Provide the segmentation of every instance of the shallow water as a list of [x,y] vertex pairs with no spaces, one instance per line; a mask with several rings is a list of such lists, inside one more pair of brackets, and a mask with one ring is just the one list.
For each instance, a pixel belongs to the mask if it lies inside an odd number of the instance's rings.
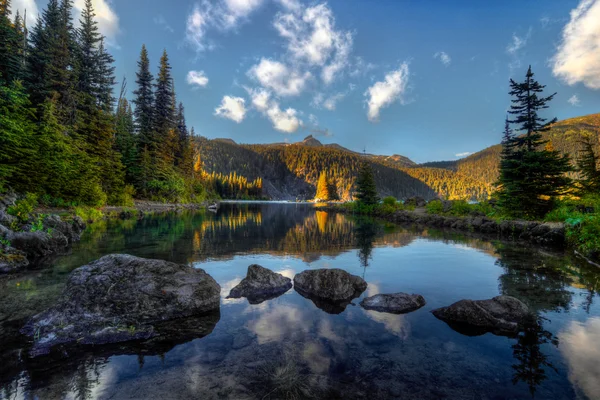
[[[22,275],[0,278],[0,399],[149,399],[198,399],[365,398],[536,399],[600,398],[600,270],[569,256],[526,247],[437,231],[404,229],[369,220],[317,211],[309,205],[281,204],[225,204],[219,212],[169,214],[128,221],[104,221],[93,225],[69,255],[45,261],[39,268]],[[25,355],[27,344],[17,332],[27,318],[52,304],[60,293],[70,270],[108,253],[124,253],[185,263],[207,270],[223,288],[220,315],[185,322],[199,328],[194,335],[176,335],[171,342],[126,344],[74,350],[59,357],[29,360]],[[225,299],[231,289],[245,276],[247,267],[255,262],[291,278],[305,269],[337,267],[364,277],[370,286],[360,298],[378,293],[403,292],[423,294],[428,305],[410,314],[397,315],[368,311],[352,304],[343,310],[321,309],[292,289],[280,297],[252,306],[244,299]],[[456,332],[429,312],[464,298],[485,299],[502,293],[515,296],[534,309],[538,320],[516,338],[491,335],[469,336]],[[182,320],[170,328],[183,331]]]

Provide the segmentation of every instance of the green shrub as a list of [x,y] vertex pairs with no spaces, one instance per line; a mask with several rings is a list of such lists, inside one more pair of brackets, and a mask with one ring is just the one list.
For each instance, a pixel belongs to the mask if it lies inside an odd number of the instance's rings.
[[453,201],[452,204],[449,214],[456,216],[465,216],[470,214],[474,207],[467,202],[463,200],[456,200],[458,201]]
[[102,219],[104,215],[101,210],[95,208],[89,207],[85,207],[81,206],[75,208],[75,215],[81,218],[87,222],[94,222]]
[[432,214],[442,214],[444,209],[442,201],[438,200],[434,200],[427,203],[426,207],[427,213]]
[[131,185],[125,185],[122,191],[120,191],[110,196],[108,202],[110,205],[119,206],[134,207],[134,202],[135,188]]
[[383,205],[390,206],[396,206],[397,202],[396,198],[392,196],[388,196],[383,199]]
[[7,212],[11,215],[15,216],[22,223],[26,222],[37,205],[37,195],[32,193],[27,193],[23,199],[16,201],[15,205],[8,207]]
[[600,253],[600,216],[596,215],[588,215],[586,216],[576,217],[570,218],[565,221],[567,239],[570,245],[584,254],[596,256]]

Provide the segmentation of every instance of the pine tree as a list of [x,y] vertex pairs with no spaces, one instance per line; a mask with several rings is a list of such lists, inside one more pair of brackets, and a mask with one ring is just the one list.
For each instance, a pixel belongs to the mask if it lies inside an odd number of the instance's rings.
[[554,123],[556,118],[548,122],[538,115],[539,111],[548,108],[548,104],[556,94],[546,97],[538,97],[545,87],[536,81],[529,66],[525,81],[521,83],[510,80],[510,94],[514,97],[509,113],[515,116],[513,120],[506,121],[518,125],[522,135],[514,136],[508,132],[509,127],[505,127],[505,136],[503,142],[503,149],[498,186],[499,203],[509,215],[517,217],[540,218],[551,209],[553,198],[565,194],[571,180],[565,174],[572,170],[568,155],[562,155],[551,148],[544,148],[545,143],[540,133],[549,129],[550,124]]
[[[21,51],[23,40],[20,30],[20,26],[17,26],[10,21],[11,4],[9,0],[0,0],[0,82],[10,83],[14,80],[20,78],[22,64],[21,55]],[[20,19],[16,19],[16,23],[20,23]]]
[[337,184],[335,179],[331,177],[329,177],[327,184],[327,197],[329,201],[336,201],[340,200],[340,198],[338,192]]
[[173,102],[174,94],[173,83],[171,73],[171,68],[166,50],[165,50],[160,60],[160,67],[155,86],[155,104],[154,109],[155,113],[154,124],[154,129],[156,136],[154,143],[154,149],[160,156],[165,165],[173,165],[173,156],[172,152],[173,148],[171,141],[176,126],[175,113]]
[[136,80],[137,88],[134,92],[135,115],[136,129],[139,136],[140,148],[149,147],[153,144],[154,98],[153,86],[154,79],[150,71],[150,63],[145,45],[143,45],[138,63],[138,71],[136,74]]
[[593,141],[591,137],[586,137],[582,143],[583,148],[580,153],[577,163],[577,169],[581,176],[581,179],[577,181],[577,193],[579,196],[583,196],[591,194],[600,194],[600,178],[599,157],[595,150],[597,140]]
[[368,206],[378,204],[379,200],[377,193],[372,167],[369,162],[364,161],[361,165],[356,183],[356,191],[355,198],[360,205]]
[[185,110],[183,105],[180,101],[178,108],[177,123],[177,130],[179,135],[178,140],[178,148],[176,154],[176,164],[185,177],[191,177],[193,172],[193,144],[191,140],[190,134],[188,131],[185,115]]
[[317,184],[317,188],[315,196],[315,200],[320,201],[328,201],[329,199],[328,186],[328,182],[326,173],[323,171],[320,175]]
[[118,104],[115,118],[116,134],[116,149],[121,155],[121,161],[125,169],[125,180],[127,184],[132,184],[136,187],[140,186],[138,181],[140,170],[138,149],[136,144],[135,127],[132,108],[126,98],[122,98]]

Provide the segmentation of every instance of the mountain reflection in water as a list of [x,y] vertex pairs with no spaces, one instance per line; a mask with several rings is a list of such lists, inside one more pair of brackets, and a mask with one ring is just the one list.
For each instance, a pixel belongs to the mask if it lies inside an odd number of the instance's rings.
[[[125,221],[102,221],[92,226],[69,255],[46,260],[36,270],[0,279],[0,399],[57,398],[94,399],[146,398],[261,399],[300,398],[531,398],[541,399],[600,398],[600,310],[598,296],[600,271],[569,256],[442,231],[394,227],[369,219],[326,213],[308,205],[226,204],[216,213],[175,213]],[[24,356],[27,346],[18,331],[28,317],[50,306],[59,296],[70,270],[108,253],[127,253],[141,257],[165,259],[205,269],[222,286],[220,315],[164,324],[167,340],[76,349],[56,359],[29,359]],[[330,314],[293,290],[259,304],[249,304],[246,299],[226,299],[230,289],[239,283],[253,262],[289,277],[310,268],[341,268],[365,278],[369,285],[361,297]],[[430,315],[431,310],[465,298],[482,299],[504,294],[520,298],[536,314],[522,332],[511,338],[492,335],[466,336]],[[397,315],[365,310],[356,305],[365,296],[395,292],[422,293],[428,305],[412,313]]]

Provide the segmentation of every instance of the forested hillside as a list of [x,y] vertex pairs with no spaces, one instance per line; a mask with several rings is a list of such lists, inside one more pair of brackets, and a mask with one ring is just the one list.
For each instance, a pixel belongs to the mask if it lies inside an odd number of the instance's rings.
[[[263,178],[263,194],[269,198],[280,199],[310,199],[314,197],[319,176],[324,170],[335,183],[341,199],[351,199],[354,191],[354,181],[361,163],[366,159],[359,154],[331,146],[322,146],[309,139],[309,145],[303,142],[290,145],[241,145],[221,140],[209,140],[205,138],[197,138],[196,142],[200,156],[201,168],[208,173],[217,173],[226,174],[234,172],[249,179]],[[372,164],[380,196],[392,195],[400,199],[416,195],[428,198],[436,197],[436,193],[425,184],[401,170],[378,162],[370,158],[365,158]]]
[[[457,185],[465,188],[475,184],[477,193],[491,192],[498,177],[498,169],[502,147],[498,144],[487,148],[458,161],[436,162],[423,164],[419,167],[425,167],[429,170],[433,167],[442,168],[455,173],[450,175]],[[582,140],[586,137],[593,138],[597,150],[600,150],[600,114],[589,115],[556,122],[549,131],[542,133],[543,139],[548,141],[557,150],[570,155],[572,160],[578,159],[578,154],[582,149]],[[459,180],[465,183],[458,184]],[[432,180],[426,180],[431,184]]]

